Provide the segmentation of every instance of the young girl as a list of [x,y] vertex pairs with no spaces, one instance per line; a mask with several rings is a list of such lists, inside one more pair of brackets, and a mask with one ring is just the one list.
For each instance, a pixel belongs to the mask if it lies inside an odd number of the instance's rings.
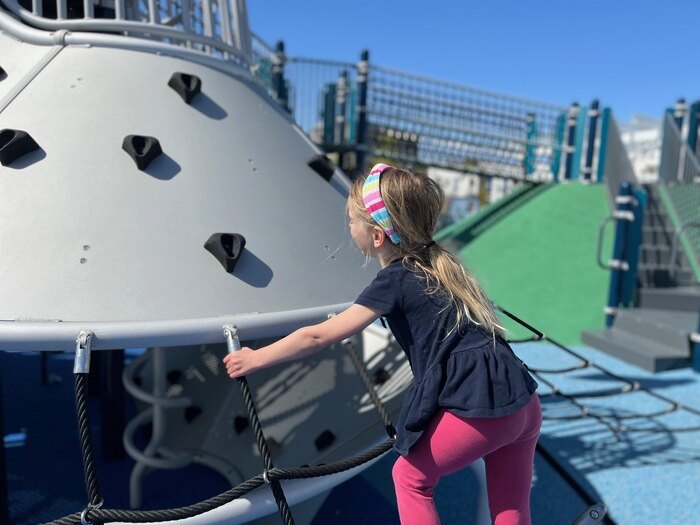
[[395,337],[407,355],[415,380],[406,394],[398,420],[395,448],[400,455],[392,470],[401,524],[431,525],[440,523],[433,500],[433,490],[441,477],[462,468],[482,457],[485,461],[491,518],[498,525],[531,523],[529,503],[534,452],[541,424],[540,406],[535,390],[537,385],[506,342],[492,306],[476,282],[455,257],[431,241],[443,204],[443,193],[437,184],[426,176],[377,163],[367,177],[360,178],[352,185],[347,205],[351,237],[365,256],[377,259],[382,269],[350,308],[320,324],[305,327],[268,346],[255,350],[244,348],[223,358],[229,375],[234,378],[277,363],[306,356],[362,330],[382,315],[386,318]]

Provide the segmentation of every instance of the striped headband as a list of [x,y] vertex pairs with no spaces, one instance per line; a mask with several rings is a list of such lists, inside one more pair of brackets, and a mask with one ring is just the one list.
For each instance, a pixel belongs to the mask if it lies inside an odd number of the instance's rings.
[[385,204],[382,198],[379,187],[380,183],[380,176],[383,171],[392,166],[386,164],[380,163],[373,166],[363,185],[362,192],[363,202],[367,211],[374,221],[382,228],[393,244],[398,244],[401,242],[398,234],[395,230]]

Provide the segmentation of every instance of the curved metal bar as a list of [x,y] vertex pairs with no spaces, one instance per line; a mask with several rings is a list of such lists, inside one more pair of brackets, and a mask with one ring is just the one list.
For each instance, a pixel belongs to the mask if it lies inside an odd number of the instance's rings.
[[194,49],[162,42],[151,41],[146,39],[127,36],[99,34],[95,33],[71,32],[64,29],[51,32],[31,27],[17,20],[0,9],[0,27],[12,35],[25,42],[37,45],[56,45],[97,46],[107,48],[116,48],[155,53],[182,58],[210,66],[239,78],[253,81],[254,78],[243,64],[235,61],[227,61]]
[[614,216],[604,218],[599,227],[598,243],[597,248],[597,260],[598,264],[601,268],[607,270],[611,268],[603,262],[602,257],[602,251],[604,235],[604,229],[610,221],[616,220]]
[[[55,20],[36,15],[20,6],[17,0],[2,0],[8,9],[27,24],[40,29],[51,31],[65,30],[90,32],[95,31],[124,32],[150,34],[166,38],[199,43],[217,49],[234,57],[240,64],[249,65],[249,60],[242,51],[233,46],[214,38],[205,36],[197,33],[185,31],[154,23],[147,23],[129,20],[93,19],[85,19]],[[173,48],[172,44],[162,43],[166,46]]]
[[678,244],[680,241],[680,235],[688,228],[700,228],[700,221],[687,221],[677,228],[676,228],[674,232],[670,258],[669,263],[669,273],[671,278],[675,278],[675,270],[676,254],[678,250]]
[[94,333],[91,350],[107,350],[118,348],[163,347],[220,343],[223,324],[236,325],[244,340],[283,336],[304,325],[322,322],[332,313],[337,313],[349,307],[350,303],[337,304],[296,310],[264,313],[231,314],[218,317],[141,321],[73,321],[69,322],[5,320],[0,321],[0,348],[6,351],[71,351],[75,349],[75,334],[88,329]]

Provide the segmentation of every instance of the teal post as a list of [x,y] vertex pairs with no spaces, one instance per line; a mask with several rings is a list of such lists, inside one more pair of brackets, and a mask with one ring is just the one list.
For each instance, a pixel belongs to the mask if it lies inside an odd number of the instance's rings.
[[684,98],[679,98],[676,103],[673,110],[673,117],[676,124],[679,130],[683,130],[683,122],[685,115],[686,109],[687,109]]
[[357,126],[356,143],[357,147],[356,160],[356,169],[358,173],[363,172],[367,148],[367,105],[368,85],[369,63],[369,54],[368,50],[363,50],[357,68],[357,86],[358,96],[357,119]]
[[624,264],[623,258],[625,254],[625,247],[627,243],[627,239],[630,221],[626,217],[629,215],[631,202],[632,188],[629,182],[625,181],[621,183],[619,192],[616,201],[617,205],[614,214],[616,221],[613,257],[611,264],[610,284],[606,312],[606,327],[612,326],[617,309],[620,302],[621,292],[622,275]]
[[526,141],[525,154],[523,160],[523,164],[524,178],[526,178],[534,172],[536,157],[536,149],[537,127],[534,113],[528,113],[526,117]]
[[578,103],[574,101],[567,112],[566,126],[567,130],[567,137],[565,153],[565,164],[564,179],[569,180],[573,178],[572,174],[573,170],[576,135],[580,107]]
[[700,124],[700,100],[695,102],[690,105],[688,120],[688,130],[687,143],[691,152],[697,154],[698,133]]
[[284,76],[284,68],[286,60],[283,41],[278,41],[276,45],[275,51],[272,57],[272,83],[277,101],[287,112],[290,112],[288,101],[288,92],[286,82]]
[[601,121],[601,128],[599,146],[598,155],[597,178],[597,182],[600,183],[604,180],[605,165],[607,153],[607,150],[609,123],[611,112],[610,108],[604,108],[603,111]]
[[323,116],[322,114],[324,128],[323,135],[323,147],[328,151],[334,143],[335,129],[336,105],[336,88],[335,84],[327,84],[326,89],[323,95],[324,99]]
[[553,177],[553,181],[556,182],[559,180],[559,173],[561,165],[561,159],[564,137],[566,126],[566,116],[563,112],[557,118],[554,136],[554,146],[552,157],[551,169]]
[[691,364],[694,371],[696,372],[700,372],[700,316],[696,333],[691,335],[692,345],[692,360]]
[[643,188],[634,189],[634,198],[631,203],[632,211],[634,215],[634,220],[629,227],[628,239],[624,249],[623,260],[627,262],[628,268],[624,273],[622,279],[622,288],[620,300],[621,304],[626,307],[631,306],[635,298],[637,279],[637,271],[642,235],[642,229],[645,210],[647,206],[648,197],[646,192]]

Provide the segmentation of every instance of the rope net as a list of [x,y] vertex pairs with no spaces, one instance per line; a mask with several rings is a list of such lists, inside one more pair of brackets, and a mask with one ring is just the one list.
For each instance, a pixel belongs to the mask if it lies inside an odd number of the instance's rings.
[[[656,433],[693,432],[700,431],[700,424],[687,425],[688,417],[700,417],[700,411],[654,392],[591,361],[564,345],[554,340],[503,308],[498,307],[499,311],[533,333],[533,338],[516,341],[547,341],[574,359],[572,366],[557,368],[528,368],[535,378],[550,389],[549,393],[539,394],[542,400],[560,399],[566,401],[566,406],[547,410],[548,404],[543,402],[544,420],[559,421],[593,419],[602,424],[620,441],[629,433],[636,432]],[[101,502],[90,441],[85,387],[75,386],[82,449],[90,502],[84,511],[52,521],[50,525],[76,525],[84,522],[97,523],[116,521],[135,523],[170,521],[193,517],[226,504],[267,483],[272,484],[283,522],[289,524],[294,522],[279,480],[304,479],[333,474],[354,468],[379,457],[392,449],[394,429],[380,396],[367,368],[358,355],[352,340],[343,343],[372,402],[390,437],[387,441],[351,458],[323,465],[281,469],[272,464],[259,421],[255,430],[259,449],[264,462],[264,472],[239,484],[228,491],[196,504],[181,508],[147,511],[100,508]],[[614,410],[605,411],[591,408],[590,404],[581,400],[627,395],[631,393],[642,393],[655,399],[663,405],[660,409],[644,413],[620,413]],[[565,391],[546,376],[575,373],[586,369],[593,369],[618,382],[619,386],[591,391]],[[655,420],[673,412],[683,413],[683,425],[670,428],[666,425],[657,425]],[[240,383],[251,421],[257,421],[255,405],[244,378]],[[76,374],[76,385],[84,385],[84,374]],[[387,347],[397,351],[394,340],[388,340]],[[628,421],[647,421],[648,425],[626,423]]]

